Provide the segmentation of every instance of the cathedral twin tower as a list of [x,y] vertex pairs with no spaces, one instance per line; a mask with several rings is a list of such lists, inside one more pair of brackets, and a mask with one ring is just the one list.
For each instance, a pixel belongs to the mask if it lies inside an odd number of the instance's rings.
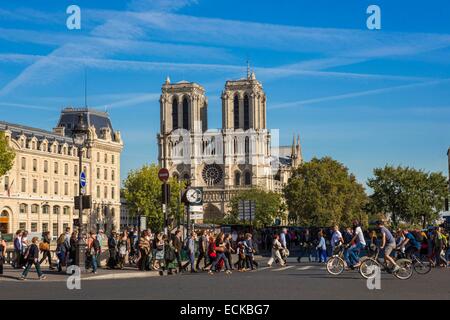
[[202,187],[204,191],[205,219],[222,217],[227,212],[230,198],[240,190],[255,187],[273,191],[273,179],[276,174],[271,166],[272,159],[271,150],[271,136],[266,126],[266,96],[261,83],[256,78],[254,73],[248,71],[246,78],[226,82],[222,97],[222,129],[208,130],[207,112],[208,104],[204,88],[198,84],[185,81],[172,84],[168,77],[163,85],[160,100],[160,112],[161,128],[158,138],[160,166],[167,168],[172,176],[179,179],[189,180],[193,187]]

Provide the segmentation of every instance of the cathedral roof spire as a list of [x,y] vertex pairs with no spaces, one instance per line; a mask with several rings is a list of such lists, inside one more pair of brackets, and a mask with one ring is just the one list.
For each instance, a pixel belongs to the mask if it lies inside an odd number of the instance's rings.
[[250,63],[248,59],[247,60],[247,79],[250,79],[251,77]]

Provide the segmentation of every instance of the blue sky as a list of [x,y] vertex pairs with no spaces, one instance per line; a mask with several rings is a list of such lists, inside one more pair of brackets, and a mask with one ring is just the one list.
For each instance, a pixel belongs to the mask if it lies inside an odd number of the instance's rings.
[[[328,155],[342,162],[363,182],[372,175],[372,169],[387,164],[412,166],[430,171],[441,171],[447,174],[446,151],[449,145],[450,115],[450,3],[446,1],[367,1],[361,0],[317,1],[155,0],[103,1],[61,0],[0,1],[0,120],[49,129],[56,125],[60,109],[65,106],[84,106],[84,67],[88,73],[88,105],[103,110],[107,108],[115,128],[121,130],[125,144],[122,160],[122,179],[132,169],[157,160],[156,135],[159,129],[159,90],[167,75],[174,81],[186,80],[200,83],[206,88],[209,101],[209,127],[217,129],[221,124],[220,94],[226,80],[245,76],[246,62],[249,58],[258,78],[262,81],[268,97],[268,127],[280,130],[281,145],[290,145],[293,133],[300,133],[305,160]],[[366,28],[366,9],[372,3],[381,7],[382,29],[371,31]],[[81,7],[81,30],[68,30],[66,26],[66,9],[71,3]]]

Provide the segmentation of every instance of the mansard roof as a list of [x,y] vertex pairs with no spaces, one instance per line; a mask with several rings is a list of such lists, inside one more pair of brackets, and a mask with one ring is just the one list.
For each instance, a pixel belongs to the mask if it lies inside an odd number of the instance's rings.
[[115,137],[114,132],[108,113],[92,109],[86,108],[66,108],[62,110],[60,118],[57,127],[65,127],[65,136],[71,137],[72,133],[72,130],[79,121],[79,115],[82,114],[84,122],[89,126],[94,126],[98,136],[101,136],[101,130],[105,128],[109,129],[112,141],[115,141]]
[[19,137],[23,134],[28,139],[35,137],[40,141],[47,139],[51,144],[54,140],[61,144],[68,143],[66,144],[72,145],[74,140],[69,136],[64,136],[58,135],[50,131],[45,130],[17,124],[7,122],[3,121],[0,121],[0,131],[4,131],[8,130],[11,131],[11,135],[13,139],[17,139]]

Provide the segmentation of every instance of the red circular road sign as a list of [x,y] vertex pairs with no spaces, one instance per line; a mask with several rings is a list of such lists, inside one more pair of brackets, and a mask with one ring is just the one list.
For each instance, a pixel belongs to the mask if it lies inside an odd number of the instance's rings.
[[162,182],[166,182],[169,179],[170,175],[168,170],[164,168],[160,169],[158,173],[158,177]]

